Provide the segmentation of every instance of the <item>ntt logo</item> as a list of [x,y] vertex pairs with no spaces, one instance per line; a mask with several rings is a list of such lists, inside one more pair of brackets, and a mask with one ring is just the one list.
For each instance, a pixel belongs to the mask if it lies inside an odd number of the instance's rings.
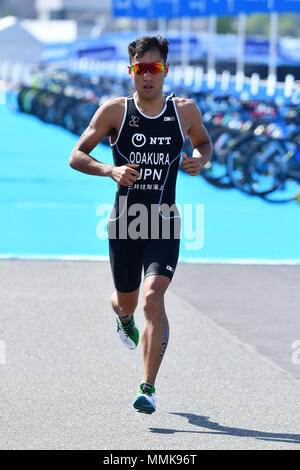
[[141,147],[145,145],[146,141],[146,139],[145,135],[138,133],[137,133],[133,135],[132,140],[132,144],[136,147]]

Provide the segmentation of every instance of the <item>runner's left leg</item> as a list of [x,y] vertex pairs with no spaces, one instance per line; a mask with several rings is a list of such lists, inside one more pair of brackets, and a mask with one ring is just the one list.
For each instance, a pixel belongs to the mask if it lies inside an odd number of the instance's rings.
[[144,281],[143,304],[143,309],[146,321],[141,337],[144,365],[144,376],[142,382],[154,385],[157,374],[167,346],[169,337],[169,325],[164,306],[164,295],[170,283],[170,279],[166,276],[153,274],[146,277]]

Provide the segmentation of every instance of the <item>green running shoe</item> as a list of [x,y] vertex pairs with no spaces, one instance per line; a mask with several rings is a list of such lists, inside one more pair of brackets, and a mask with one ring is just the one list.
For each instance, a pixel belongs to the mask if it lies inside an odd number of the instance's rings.
[[133,315],[131,321],[127,324],[123,324],[117,314],[116,316],[117,328],[117,332],[119,336],[121,341],[126,345],[126,347],[132,350],[136,348],[138,344],[139,340],[139,331],[135,324],[134,320],[134,316]]
[[155,388],[153,385],[146,383],[142,383],[139,388],[137,395],[133,404],[133,407],[139,412],[147,414],[151,414],[156,411],[155,394]]

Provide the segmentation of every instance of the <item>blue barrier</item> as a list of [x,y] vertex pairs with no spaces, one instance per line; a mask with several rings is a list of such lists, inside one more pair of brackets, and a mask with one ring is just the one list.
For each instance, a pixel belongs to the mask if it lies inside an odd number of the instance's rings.
[[113,0],[112,5],[112,12],[114,17],[153,18],[158,18],[163,17],[167,18],[194,17],[213,15],[220,16],[233,16],[241,13],[252,14],[250,13],[293,12],[300,12],[300,4],[299,0],[200,0]]
[[[229,72],[224,71],[222,75],[218,75],[212,70],[208,73],[204,73],[202,67],[189,67],[183,70],[179,65],[170,68],[170,72],[168,76],[165,80],[165,91],[167,92],[177,88],[185,88],[197,92],[212,93],[217,96],[230,95],[245,99],[255,99],[265,101],[275,100],[278,105],[291,103],[300,105],[300,87],[296,84],[293,75],[287,75],[285,83],[276,83],[276,78],[271,76],[266,80],[261,80],[257,74],[253,74],[250,78],[242,75],[234,76],[230,76]],[[129,79],[127,69],[127,62],[123,61],[111,63],[90,61],[86,59],[80,59],[72,70],[90,77],[97,75],[122,79]]]
[[[46,45],[43,51],[43,62],[47,63],[71,60],[80,57],[88,57],[96,60],[128,60],[127,44],[141,35],[137,32],[132,32],[128,33],[121,33],[117,35],[104,35],[98,38],[89,38],[78,40],[70,44],[62,44],[62,43]],[[248,37],[245,41],[245,49],[244,54],[246,63],[263,64],[267,65],[269,62],[269,42],[268,38],[262,38]],[[300,61],[300,39],[292,38],[279,38],[277,48],[277,66],[284,65],[293,65],[298,66]],[[232,34],[219,34],[215,36],[215,56],[216,60],[229,61],[236,61],[236,53],[237,36]],[[200,59],[205,60],[209,52],[209,38],[207,34],[204,33],[200,34],[192,34],[189,38],[189,60],[196,62]],[[173,62],[181,60],[183,41],[182,35],[168,33],[165,35],[169,42],[169,60]],[[156,32],[146,34],[156,35]]]

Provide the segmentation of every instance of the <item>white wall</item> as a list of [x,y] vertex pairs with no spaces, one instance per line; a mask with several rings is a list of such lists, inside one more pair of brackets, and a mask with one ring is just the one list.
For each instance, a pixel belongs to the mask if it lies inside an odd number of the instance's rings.
[[70,10],[74,10],[85,11],[90,10],[94,12],[109,12],[111,5],[111,0],[36,0],[36,7],[39,12],[48,11]]

